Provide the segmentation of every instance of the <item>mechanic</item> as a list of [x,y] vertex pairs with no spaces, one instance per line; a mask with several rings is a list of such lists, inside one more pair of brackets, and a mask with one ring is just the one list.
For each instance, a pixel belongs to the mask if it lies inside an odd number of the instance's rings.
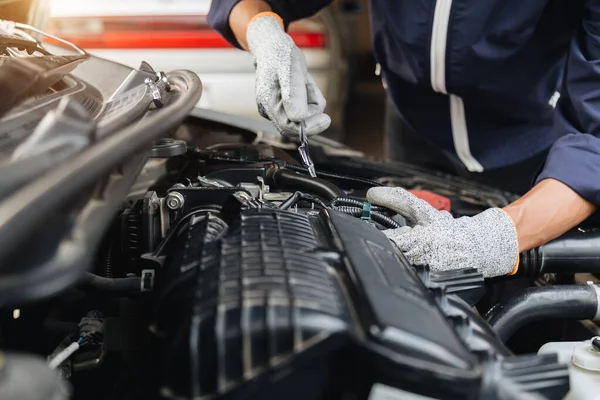
[[[504,182],[531,181],[545,159],[545,167],[537,177],[534,187],[518,200],[502,209],[491,208],[473,217],[454,218],[447,212],[438,211],[401,188],[371,188],[367,194],[369,202],[394,209],[410,221],[410,226],[385,232],[413,264],[427,264],[438,270],[475,267],[487,277],[516,273],[521,252],[543,244],[572,228],[593,214],[600,203],[600,75],[600,0],[485,0],[370,0],[374,50],[390,97],[404,124],[419,135],[399,129],[399,136],[412,135],[470,173],[491,176]],[[311,16],[332,0],[220,0],[212,2],[208,20],[228,41],[253,54],[256,71],[256,96],[260,115],[271,120],[283,135],[299,135],[300,121],[304,121],[308,134],[317,134],[328,128],[331,119],[324,113],[325,100],[307,69],[304,56],[285,31],[289,22]]]

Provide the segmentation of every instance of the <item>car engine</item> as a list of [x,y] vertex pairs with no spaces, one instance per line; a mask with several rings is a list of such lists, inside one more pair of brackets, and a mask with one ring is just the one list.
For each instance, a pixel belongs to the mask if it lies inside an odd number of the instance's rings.
[[[309,138],[318,177],[312,178],[298,157],[298,141],[279,136],[270,125],[196,108],[203,89],[199,78],[189,71],[157,72],[144,62],[137,71],[92,57],[79,48],[80,69],[62,68],[14,101],[6,95],[0,117],[0,171],[0,400],[127,399],[197,400],[202,399],[490,399],[585,399],[596,389],[600,365],[600,280],[600,231],[594,218],[554,241],[521,255],[518,275],[487,280],[474,268],[438,273],[423,265],[411,265],[382,231],[407,225],[402,215],[366,202],[366,191],[373,186],[402,186],[435,207],[461,217],[508,204],[518,196],[454,177],[404,164],[373,159],[328,138]],[[34,59],[18,52],[11,64],[40,73]],[[72,61],[44,54],[56,62]],[[14,85],[6,75],[0,85]]]
[[[134,194],[117,214],[102,243],[94,271],[86,273],[74,298],[82,320],[67,321],[75,310],[59,308],[44,328],[68,331],[66,337],[53,354],[60,352],[69,343],[80,341],[82,349],[56,368],[89,398],[95,398],[79,379],[112,380],[109,364],[119,371],[129,363],[130,382],[146,378],[146,384],[119,386],[119,397],[128,392],[131,398],[195,399],[204,398],[390,398],[406,398],[415,392],[426,398],[524,398],[531,393],[558,400],[568,392],[569,373],[554,353],[514,355],[475,307],[486,294],[484,279],[475,269],[436,273],[423,266],[411,266],[381,231],[405,225],[403,218],[386,209],[368,204],[363,197],[367,187],[386,184],[391,178],[378,179],[320,171],[318,178],[309,178],[306,171],[272,146],[248,144],[216,144],[204,149],[184,146],[182,141],[171,139],[160,142],[152,151],[169,149],[178,155],[160,159],[165,172],[146,192]],[[480,191],[473,200],[466,190],[455,194],[455,208],[451,198],[420,189],[412,191],[437,207],[464,216],[502,197],[501,193]],[[428,189],[434,189],[436,181],[431,179]],[[154,167],[149,162],[143,176]]]
[[[389,391],[427,395],[431,398],[467,397],[502,398],[512,386],[556,397],[567,388],[568,373],[553,355],[513,356],[473,308],[484,294],[484,279],[473,269],[434,274],[425,267],[412,268],[380,230],[403,226],[403,218],[360,199],[365,187],[379,182],[345,176],[309,178],[300,167],[268,156],[276,151],[268,146],[238,145],[215,145],[208,152],[192,148],[173,162],[186,167],[160,182],[121,212],[106,242],[103,263],[86,284],[106,295],[125,296],[152,291],[146,322],[149,334],[156,342],[156,391],[165,398],[343,398]],[[62,364],[63,374],[69,376],[81,361]],[[108,318],[110,314],[102,307],[92,311]],[[106,318],[104,338],[110,333]]]
[[[383,211],[369,211],[354,205],[359,201],[335,197],[330,207],[312,196],[325,194],[325,186],[333,193],[339,190],[323,179],[301,186],[305,190],[314,185],[311,193],[270,191],[293,186],[291,180],[300,178],[295,171],[288,174],[277,165],[247,171],[249,177],[253,173],[261,184],[225,180],[242,174],[226,169],[210,174],[204,181],[222,183],[224,187],[170,188],[164,202],[179,215],[169,237],[146,259],[161,264],[164,279],[153,327],[165,340],[164,385],[161,392],[168,398],[201,398],[212,395],[236,398],[346,398],[351,394],[367,393],[376,382],[380,391],[414,389],[433,398],[450,395],[465,398],[479,392],[487,398],[502,398],[503,390],[523,382],[541,393],[557,391],[566,383],[567,373],[553,356],[511,356],[472,308],[483,293],[483,279],[474,269],[438,274],[421,267],[414,271],[379,230],[399,224]],[[434,378],[441,386],[423,390]],[[538,376],[540,368],[552,377]]]

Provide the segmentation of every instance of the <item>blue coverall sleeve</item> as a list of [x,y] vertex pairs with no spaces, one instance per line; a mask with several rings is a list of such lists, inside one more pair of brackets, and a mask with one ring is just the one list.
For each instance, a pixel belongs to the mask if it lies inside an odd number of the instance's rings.
[[[267,0],[274,12],[281,16],[287,29],[290,22],[311,16],[332,2],[332,0]],[[220,32],[227,41],[240,49],[240,47],[228,23],[230,13],[234,6],[242,0],[213,0],[211,6],[208,17],[208,21],[212,28]]]
[[600,0],[586,0],[585,13],[572,41],[567,58],[560,92],[561,96],[556,107],[554,128],[563,136],[555,142],[550,151],[544,169],[537,179],[536,183],[548,178],[553,178],[567,185],[588,201],[600,207]]

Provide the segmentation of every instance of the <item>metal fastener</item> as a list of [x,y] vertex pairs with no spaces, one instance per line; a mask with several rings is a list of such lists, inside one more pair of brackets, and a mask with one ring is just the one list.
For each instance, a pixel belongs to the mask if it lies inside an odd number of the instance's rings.
[[159,88],[154,81],[150,78],[146,78],[145,83],[149,89],[152,100],[152,101],[157,108],[162,108],[164,105],[160,89]]
[[166,200],[166,204],[169,209],[173,210],[177,210],[184,206],[185,199],[184,197],[181,193],[177,192],[170,192],[167,196]]
[[157,81],[156,82],[157,86],[160,89],[167,91],[171,91],[171,87],[170,82],[169,82],[167,77],[164,72],[161,71],[156,73],[157,77]]

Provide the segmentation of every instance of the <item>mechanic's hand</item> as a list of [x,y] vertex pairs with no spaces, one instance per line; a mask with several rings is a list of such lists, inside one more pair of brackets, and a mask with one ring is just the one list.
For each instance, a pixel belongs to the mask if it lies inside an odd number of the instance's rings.
[[312,76],[308,73],[304,54],[295,44],[292,39],[282,28],[280,21],[275,16],[259,16],[249,26],[247,32],[247,38],[249,50],[254,57],[254,62],[256,70],[256,95],[259,113],[264,117],[272,121],[282,135],[291,136],[298,136],[300,132],[300,122],[305,120],[305,131],[308,136],[318,134],[328,128],[331,123],[330,117],[324,113],[326,101]]
[[405,217],[410,226],[384,231],[388,238],[395,243],[413,265],[429,265],[432,270],[439,271],[467,268],[475,268],[486,277],[491,277],[512,274],[518,261],[518,242],[516,230],[511,218],[500,208],[491,208],[473,217],[454,218],[446,211],[437,210],[424,201],[401,188],[375,187],[367,191],[367,200],[373,204],[386,207]]

